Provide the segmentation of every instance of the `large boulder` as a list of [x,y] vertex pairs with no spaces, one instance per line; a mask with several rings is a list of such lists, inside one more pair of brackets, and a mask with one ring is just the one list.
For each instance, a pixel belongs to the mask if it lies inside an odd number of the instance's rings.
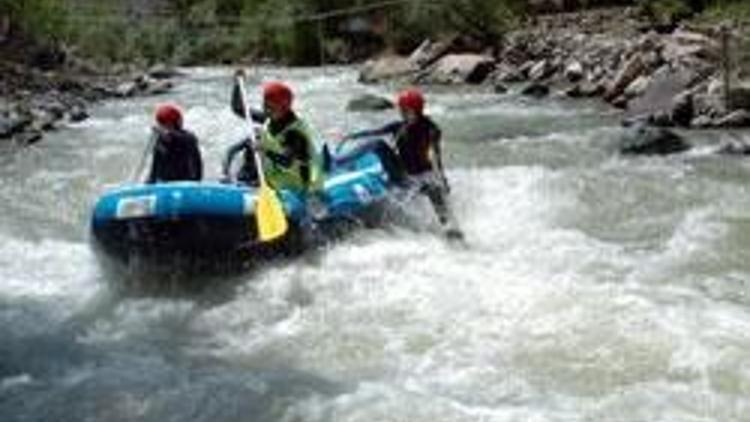
[[376,59],[368,60],[363,66],[360,72],[359,81],[363,83],[375,83],[390,79],[409,76],[414,74],[420,69],[417,65],[406,57],[396,56],[384,56]]
[[491,56],[476,54],[451,54],[440,59],[426,76],[424,81],[432,83],[448,84],[463,83],[478,84],[484,82],[488,76],[495,68],[495,61]]
[[664,155],[682,152],[687,150],[691,147],[683,138],[674,132],[664,128],[651,126],[644,122],[638,121],[633,123],[626,127],[619,143],[619,151],[623,154],[656,155]]
[[447,54],[450,50],[452,46],[452,41],[439,41],[435,42],[431,40],[425,40],[412,52],[408,58],[409,61],[419,68],[424,68],[431,65]]
[[646,67],[640,54],[636,54],[623,65],[611,83],[604,97],[606,101],[612,101],[621,96],[629,85],[646,71]]
[[[684,93],[694,78],[693,72],[683,69],[674,69],[665,65],[656,72],[645,87],[642,94],[630,102],[626,118],[646,117],[657,115],[666,115],[671,116],[681,114],[678,118],[682,124],[691,120],[692,116],[685,116],[686,107]],[[693,108],[691,102],[690,111]],[[678,98],[681,94],[683,97]]]

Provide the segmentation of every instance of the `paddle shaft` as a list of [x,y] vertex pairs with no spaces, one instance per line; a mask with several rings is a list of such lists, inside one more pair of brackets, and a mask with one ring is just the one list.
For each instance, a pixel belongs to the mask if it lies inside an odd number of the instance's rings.
[[152,133],[147,143],[146,147],[141,155],[138,165],[134,169],[133,173],[131,175],[130,180],[134,183],[138,182],[139,177],[142,173],[148,157],[151,152],[156,141],[159,135],[153,130]]
[[263,169],[263,163],[257,147],[257,141],[255,137],[255,132],[248,101],[243,77],[239,75],[237,77],[237,81],[243,108],[245,118],[249,128],[249,137],[256,166],[258,180],[261,186],[265,186],[266,184],[265,175]]

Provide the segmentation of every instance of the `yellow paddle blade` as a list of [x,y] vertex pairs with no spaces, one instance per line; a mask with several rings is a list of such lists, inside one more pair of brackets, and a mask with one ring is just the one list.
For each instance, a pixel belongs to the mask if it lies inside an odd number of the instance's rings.
[[264,184],[259,189],[256,201],[255,211],[259,240],[263,242],[269,241],[277,238],[285,234],[288,229],[288,222],[281,202],[275,191],[271,189],[268,185]]

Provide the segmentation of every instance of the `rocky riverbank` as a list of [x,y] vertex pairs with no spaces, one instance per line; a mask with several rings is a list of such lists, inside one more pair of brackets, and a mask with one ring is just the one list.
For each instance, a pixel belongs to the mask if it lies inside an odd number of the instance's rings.
[[22,146],[39,141],[45,133],[71,122],[79,122],[89,118],[88,107],[93,103],[110,98],[125,98],[140,95],[157,95],[167,93],[174,85],[173,79],[180,74],[161,65],[145,71],[120,67],[103,70],[70,55],[59,52],[52,54],[36,54],[25,51],[29,47],[33,52],[33,46],[26,44],[6,45],[0,44],[0,105],[0,143],[10,143]]
[[523,94],[541,98],[552,94],[576,98],[598,97],[620,110],[624,122],[636,120],[662,127],[700,128],[750,127],[750,85],[742,81],[741,69],[734,69],[732,84],[725,91],[722,66],[725,51],[722,36],[729,34],[728,53],[737,55],[743,31],[740,27],[729,28],[725,31],[716,26],[685,25],[667,30],[647,25],[634,8],[611,8],[572,13],[543,15],[528,23],[525,28],[509,33],[500,48],[490,48],[465,42],[459,38],[434,42],[426,41],[408,57],[387,56],[372,60],[363,65],[360,79],[364,82],[379,82],[397,78],[401,83],[458,85],[465,84],[484,85],[500,94],[518,86]]

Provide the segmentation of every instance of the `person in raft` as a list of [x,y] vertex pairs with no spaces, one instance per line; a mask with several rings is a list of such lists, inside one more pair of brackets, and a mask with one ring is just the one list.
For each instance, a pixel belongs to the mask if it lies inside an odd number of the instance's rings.
[[[243,161],[237,176],[237,180],[250,185],[257,185],[257,171],[253,155],[255,148],[259,150],[266,181],[273,189],[287,189],[303,194],[313,215],[325,213],[324,204],[320,197],[324,181],[322,159],[313,140],[312,132],[306,122],[296,114],[292,107],[294,96],[290,87],[282,82],[274,81],[263,84],[263,111],[250,109],[251,119],[256,122],[262,122],[255,146],[249,137],[240,141],[229,147],[222,167],[223,181],[232,181],[230,173],[233,160],[238,153],[243,152]],[[239,116],[245,119],[244,101],[236,80],[232,95],[232,111]],[[244,78],[244,71],[238,70],[234,76]]]
[[450,188],[443,169],[441,145],[441,131],[437,124],[424,112],[425,99],[421,91],[415,88],[402,90],[397,96],[397,103],[402,118],[377,129],[360,131],[346,135],[342,141],[383,136],[389,136],[394,140],[396,154],[394,159],[393,149],[381,140],[365,144],[364,148],[356,150],[351,154],[335,159],[339,162],[351,159],[363,150],[373,150],[380,156],[386,171],[393,182],[398,185],[415,188],[428,197],[436,213],[438,220],[445,229],[449,238],[462,239],[463,235],[458,226],[447,199]]
[[183,116],[181,110],[174,104],[164,104],[157,107],[155,115],[155,125],[153,129],[156,138],[153,144],[151,166],[146,182],[151,183],[178,181],[201,181],[203,170],[203,165],[197,137],[183,127]]

